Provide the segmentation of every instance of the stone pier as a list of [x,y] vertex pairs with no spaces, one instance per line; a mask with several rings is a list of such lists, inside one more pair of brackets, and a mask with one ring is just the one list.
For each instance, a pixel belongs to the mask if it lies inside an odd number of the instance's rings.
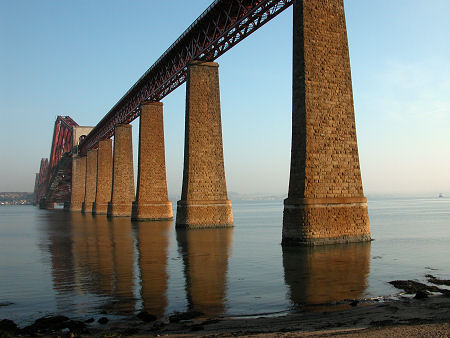
[[132,126],[128,124],[124,125],[119,125],[115,127],[114,136],[113,175],[111,201],[109,202],[107,215],[110,217],[119,216],[131,216],[132,204],[135,195],[134,188],[133,158],[132,141]]
[[55,208],[56,204],[55,202],[47,202],[46,197],[45,199],[44,197],[40,199],[39,204],[39,208],[42,209],[51,210]]
[[310,245],[366,241],[371,240],[367,204],[363,192],[358,153],[355,124],[350,66],[343,0],[295,0],[293,9],[293,87],[291,167],[288,198],[284,202],[283,235],[283,244],[303,244]]
[[137,221],[154,220],[169,220],[173,219],[172,203],[168,200],[166,177],[164,138],[163,115],[163,104],[160,102],[144,102],[141,107],[140,124],[138,174],[136,200],[133,204],[132,219]]
[[99,141],[97,161],[97,179],[95,201],[92,207],[92,213],[99,215],[103,214],[107,215],[108,205],[111,199],[112,181],[112,170],[113,166],[112,149],[112,141],[113,140],[109,139]]
[[185,143],[183,181],[181,200],[177,204],[176,226],[183,228],[222,227],[233,225],[233,220],[231,203],[228,199],[226,185],[223,155],[221,118],[218,65],[218,63],[194,61],[188,67],[186,95]]
[[87,152],[86,169],[85,195],[83,204],[82,205],[82,213],[92,213],[92,205],[95,200],[97,180],[97,153],[98,153],[97,149],[92,149]]
[[86,156],[80,157],[74,155],[72,163],[72,180],[70,208],[70,211],[81,211],[82,207],[82,203],[84,202],[85,192],[86,165]]

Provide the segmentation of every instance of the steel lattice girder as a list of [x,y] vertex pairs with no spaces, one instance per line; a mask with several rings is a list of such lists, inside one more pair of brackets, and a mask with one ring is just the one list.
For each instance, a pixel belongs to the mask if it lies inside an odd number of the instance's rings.
[[43,195],[48,202],[58,202],[60,203],[68,201],[70,198],[71,189],[72,165],[72,154],[68,152],[65,152],[51,173],[51,174],[47,183],[47,187],[44,195]]
[[73,127],[78,125],[73,119],[68,116],[57,116],[55,123],[52,144],[49,165],[51,171],[53,170],[64,153],[71,151],[72,147],[73,139]]
[[48,166],[48,159],[46,158],[42,158],[41,161],[40,165],[40,169],[38,177],[36,197],[38,203],[40,199],[45,193],[48,181],[48,171],[49,173]]
[[[36,195],[37,203],[43,197],[48,197],[50,189],[51,182],[53,182],[55,177],[54,176],[58,174],[58,168],[61,160],[65,154],[71,152],[73,144],[73,127],[78,125],[73,119],[68,116],[57,116],[55,123],[51,149],[50,160],[42,158],[41,162],[40,169],[37,185],[37,191]],[[64,186],[61,186],[61,195],[67,196],[67,191],[71,190]],[[59,198],[59,194],[55,194],[57,202],[64,198]]]
[[109,138],[113,135],[115,125],[132,121],[140,115],[140,103],[147,100],[154,101],[159,101],[179,86],[186,81],[187,65],[192,60],[213,61],[290,6],[294,0],[215,0],[200,16],[169,48],[136,83],[113,107],[81,143],[79,149],[81,155],[85,155],[88,149],[94,148],[100,140]]

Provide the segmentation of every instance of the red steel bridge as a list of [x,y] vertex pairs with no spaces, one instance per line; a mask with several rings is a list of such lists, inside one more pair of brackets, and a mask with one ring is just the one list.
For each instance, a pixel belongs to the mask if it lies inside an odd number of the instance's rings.
[[55,122],[51,148],[50,159],[45,158],[41,159],[40,170],[36,176],[35,189],[35,203],[50,201],[48,203],[57,202],[62,203],[70,199],[71,185],[72,155],[74,134],[74,128],[79,125],[68,116],[58,116]]
[[[186,81],[187,64],[192,60],[213,61],[289,7],[295,0],[215,0],[156,61],[111,109],[86,137],[81,138],[78,149],[79,155],[85,155],[89,149],[96,148],[100,140],[109,138],[113,135],[115,126],[119,124],[128,123],[140,116],[140,104],[144,101],[159,101]],[[73,145],[73,127],[79,126],[68,116],[58,116],[55,125],[51,149],[50,159],[41,159],[40,173],[36,175],[35,190],[35,201],[45,203],[64,202],[70,200],[72,161],[71,157]]]

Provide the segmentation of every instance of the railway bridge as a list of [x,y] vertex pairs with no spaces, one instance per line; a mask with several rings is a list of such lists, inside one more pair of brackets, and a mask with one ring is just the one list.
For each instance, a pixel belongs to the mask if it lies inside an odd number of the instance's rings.
[[[232,205],[227,193],[223,155],[219,76],[219,65],[213,61],[293,4],[292,136],[290,177],[288,196],[284,203],[282,243],[286,245],[314,245],[363,241],[371,240],[366,198],[363,193],[357,144],[348,45],[343,0],[216,0],[202,13],[94,127],[81,127],[68,116],[58,116],[55,125],[50,158],[41,160],[40,172],[36,176],[35,197],[41,208],[52,208],[55,203],[63,203],[67,210],[111,217],[128,217],[136,221],[169,220],[173,218],[172,205],[168,198],[166,178],[162,99],[186,81],[185,145],[182,193],[176,207],[176,226],[184,229],[233,226]],[[139,117],[139,149],[137,187],[134,186],[131,121]]]

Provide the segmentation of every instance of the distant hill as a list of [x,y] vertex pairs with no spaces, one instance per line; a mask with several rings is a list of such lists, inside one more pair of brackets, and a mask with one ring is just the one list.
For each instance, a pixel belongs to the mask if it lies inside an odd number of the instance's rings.
[[28,205],[33,204],[33,193],[29,192],[0,192],[0,205]]

